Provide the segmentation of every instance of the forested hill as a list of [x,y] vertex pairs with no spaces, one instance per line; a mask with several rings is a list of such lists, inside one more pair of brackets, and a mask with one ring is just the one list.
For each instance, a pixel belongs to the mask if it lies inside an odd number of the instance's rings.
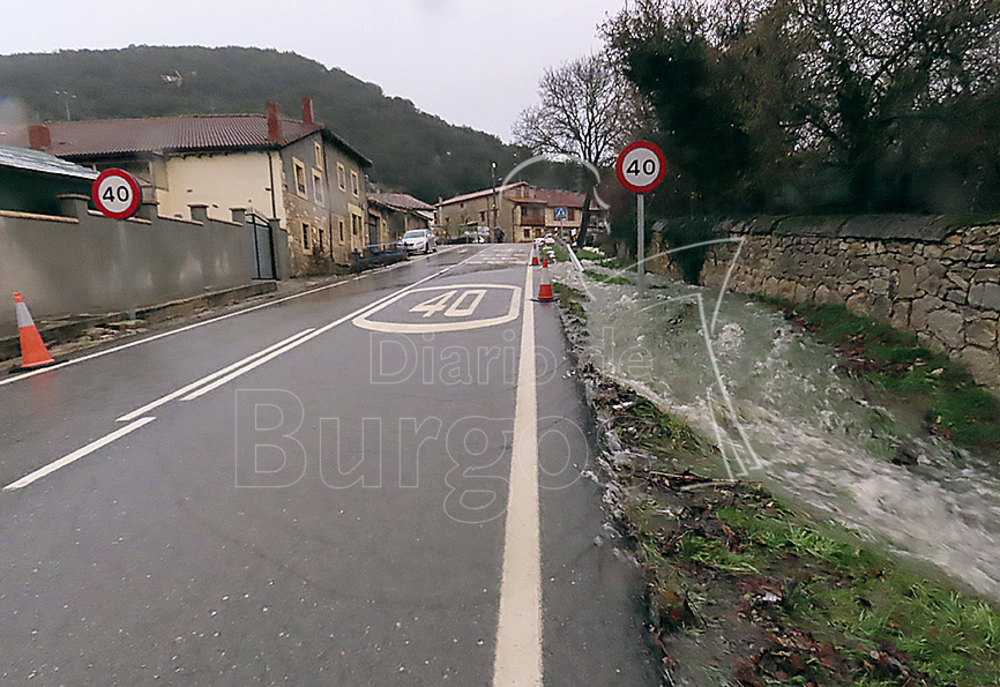
[[452,126],[440,118],[420,111],[407,99],[386,97],[377,85],[362,82],[339,69],[331,69],[296,54],[251,48],[155,47],[142,46],[103,51],[61,51],[57,53],[0,56],[0,103],[20,100],[39,120],[65,120],[67,102],[74,120],[141,117],[199,113],[263,113],[267,101],[278,101],[285,116],[300,118],[302,97],[313,97],[316,117],[375,162],[371,177],[385,189],[405,191],[429,202],[489,186],[491,161],[496,161],[499,169],[511,169],[515,163],[516,149],[494,136],[465,127]]

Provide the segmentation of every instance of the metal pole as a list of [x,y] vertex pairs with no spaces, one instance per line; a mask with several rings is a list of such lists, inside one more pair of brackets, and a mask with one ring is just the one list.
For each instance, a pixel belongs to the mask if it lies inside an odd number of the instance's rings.
[[136,320],[136,308],[133,294],[132,281],[133,272],[129,258],[127,243],[125,220],[118,220],[117,225],[119,240],[121,260],[122,264],[121,268],[122,290],[129,319]]
[[490,198],[493,207],[491,213],[488,204],[487,211],[487,220],[490,224],[488,231],[488,243],[495,243],[494,229],[496,221],[497,206],[496,199],[496,181],[495,177],[496,163],[491,161],[491,182],[492,190]]
[[644,233],[644,194],[637,194],[637,277],[638,297],[643,298],[645,294],[644,262],[645,258]]

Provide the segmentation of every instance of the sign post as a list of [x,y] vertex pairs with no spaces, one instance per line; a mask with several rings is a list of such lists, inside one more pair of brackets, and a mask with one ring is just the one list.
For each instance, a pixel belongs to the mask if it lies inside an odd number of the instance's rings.
[[134,215],[138,209],[141,202],[141,189],[133,176],[121,169],[109,169],[102,172],[92,184],[92,200],[100,212],[107,217],[117,221],[120,248],[122,292],[128,307],[129,318],[135,320],[136,312],[132,291],[131,276],[132,272],[129,259],[125,225],[124,220]]
[[638,295],[641,299],[645,294],[644,263],[645,259],[644,230],[645,221],[644,194],[653,190],[662,182],[666,172],[666,159],[660,148],[651,142],[643,141],[636,141],[625,147],[620,153],[616,161],[615,168],[617,178],[626,189],[637,194],[637,279]]

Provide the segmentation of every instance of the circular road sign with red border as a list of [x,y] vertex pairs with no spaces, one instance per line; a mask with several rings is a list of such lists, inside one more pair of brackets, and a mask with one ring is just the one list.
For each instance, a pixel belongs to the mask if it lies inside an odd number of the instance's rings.
[[666,172],[666,162],[664,154],[658,146],[648,141],[637,141],[630,144],[621,151],[616,161],[615,170],[618,179],[625,188],[637,194],[644,194],[653,190],[662,182]]
[[124,170],[118,169],[109,169],[102,172],[92,184],[92,199],[99,211],[106,216],[113,219],[125,219],[135,214],[139,207],[141,200],[141,189],[133,176]]

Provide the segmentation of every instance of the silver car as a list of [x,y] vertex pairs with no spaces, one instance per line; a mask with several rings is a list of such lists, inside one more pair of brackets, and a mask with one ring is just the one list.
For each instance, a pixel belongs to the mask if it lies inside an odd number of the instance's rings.
[[408,253],[429,253],[437,250],[436,239],[431,231],[424,229],[414,229],[406,232],[402,238],[402,242]]

